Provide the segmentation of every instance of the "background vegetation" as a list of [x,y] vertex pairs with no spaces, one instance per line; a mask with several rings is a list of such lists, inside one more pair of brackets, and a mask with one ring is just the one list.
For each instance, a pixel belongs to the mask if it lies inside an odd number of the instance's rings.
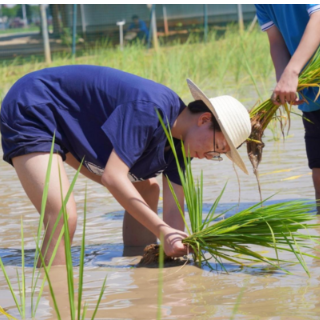
[[[273,67],[269,52],[269,45],[266,36],[257,28],[250,33],[244,33],[241,37],[236,26],[228,26],[223,34],[218,35],[217,31],[211,31],[206,44],[195,35],[191,35],[186,43],[181,44],[178,40],[173,44],[160,47],[159,51],[148,50],[141,44],[126,46],[122,52],[117,48],[112,48],[107,41],[97,43],[94,47],[85,49],[78,58],[72,60],[70,54],[66,53],[53,55],[53,61],[50,67],[72,64],[89,64],[112,67],[145,77],[161,83],[169,87],[179,94],[183,99],[192,100],[186,82],[187,77],[191,79],[210,95],[230,94],[241,99],[244,103],[248,102],[247,107],[251,108],[258,98],[263,99],[267,98],[271,93],[270,78],[273,82]],[[0,61],[0,100],[2,100],[6,93],[15,81],[27,73],[48,67],[40,58],[32,57],[28,59],[18,58],[12,61]],[[254,87],[253,78],[258,85]],[[249,67],[252,73],[248,72]]]

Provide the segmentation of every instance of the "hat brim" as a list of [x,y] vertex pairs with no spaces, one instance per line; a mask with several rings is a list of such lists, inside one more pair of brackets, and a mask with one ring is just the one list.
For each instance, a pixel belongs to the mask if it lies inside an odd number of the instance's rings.
[[223,122],[219,116],[219,112],[218,112],[210,101],[208,97],[202,92],[200,88],[189,79],[187,79],[187,82],[192,95],[195,100],[202,100],[213,114],[218,122],[220,126],[222,132],[230,148],[230,150],[227,154],[228,158],[232,160],[244,173],[249,174],[245,164],[236,148],[240,146],[235,146],[230,138],[230,137],[227,131]]

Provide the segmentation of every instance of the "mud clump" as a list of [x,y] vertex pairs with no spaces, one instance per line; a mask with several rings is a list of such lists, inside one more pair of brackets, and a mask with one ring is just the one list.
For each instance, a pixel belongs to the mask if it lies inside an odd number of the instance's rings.
[[[157,267],[159,265],[160,249],[160,245],[156,244],[151,244],[145,247],[143,256],[138,264],[138,266],[153,266]],[[164,263],[174,261],[174,258],[167,256],[164,252]]]

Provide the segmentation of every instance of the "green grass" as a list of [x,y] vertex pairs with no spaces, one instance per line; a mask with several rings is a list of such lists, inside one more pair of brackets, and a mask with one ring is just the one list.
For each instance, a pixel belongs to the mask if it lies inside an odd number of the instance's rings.
[[[171,88],[186,100],[192,100],[185,79],[190,78],[204,90],[209,91],[213,96],[228,93],[240,97],[245,101],[251,101],[247,108],[251,108],[258,98],[256,90],[248,73],[247,64],[244,54],[250,58],[250,67],[253,75],[259,85],[258,90],[264,97],[269,95],[267,82],[273,74],[273,67],[269,53],[269,45],[266,36],[258,30],[254,30],[243,39],[239,37],[237,28],[233,26],[228,26],[224,35],[220,36],[214,31],[209,34],[208,41],[204,43],[195,35],[191,35],[186,43],[180,44],[178,40],[173,44],[161,47],[159,51],[149,50],[139,44],[128,46],[122,51],[110,46],[108,40],[99,42],[93,47],[87,48],[82,52],[82,56],[77,58],[73,61],[70,54],[66,53],[53,54],[52,67],[70,64],[88,64],[113,67],[159,82]],[[0,80],[1,86],[0,101],[14,82],[27,73],[48,67],[41,59],[31,56],[28,60],[20,58],[12,61],[6,61],[0,62]],[[252,92],[248,95],[248,86]]]

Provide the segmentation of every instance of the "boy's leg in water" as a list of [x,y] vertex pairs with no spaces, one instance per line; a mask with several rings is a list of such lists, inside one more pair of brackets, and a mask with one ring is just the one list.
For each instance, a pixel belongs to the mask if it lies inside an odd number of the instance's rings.
[[[142,254],[143,248],[147,245],[152,243],[156,243],[156,236],[136,220],[131,216],[129,212],[125,211],[123,225],[123,233],[124,251],[124,255],[133,255]],[[133,184],[142,197],[146,202],[151,209],[157,214],[159,196],[160,194],[160,188],[156,178],[152,178],[145,181],[137,182]],[[138,252],[131,247],[138,247]]]
[[[156,242],[156,237],[146,228],[138,222],[125,210],[123,225],[123,234],[124,250],[123,255],[126,256],[138,255],[142,254],[144,247],[149,244]],[[148,180],[134,183],[133,184],[146,202],[153,211],[157,214],[159,196],[160,194],[160,188],[157,179],[153,178]],[[94,174],[87,169],[82,165],[81,173],[92,180],[102,185],[100,176]],[[66,163],[77,170],[80,164],[70,153],[66,153]]]
[[312,174],[313,180],[315,191],[315,196],[318,201],[317,213],[320,214],[320,168],[313,168],[312,170]]
[[[149,244],[156,242],[156,238],[151,232],[138,222],[125,210],[123,225],[123,234],[124,250],[123,255],[126,256],[138,255],[142,254],[144,247]],[[153,178],[145,181],[137,182],[133,184],[146,202],[153,211],[157,213],[158,202],[159,198],[160,190],[159,185],[156,179]],[[82,165],[81,173],[92,180],[102,185],[100,176],[94,174],[87,169]],[[69,153],[66,153],[66,163],[72,167],[76,169],[79,167],[80,163]]]
[[[26,155],[15,157],[12,161],[21,183],[27,195],[40,214],[43,191],[50,153],[32,153]],[[60,170],[63,195],[65,197],[70,185],[66,173],[61,156],[57,154],[53,155],[48,195],[44,219],[44,228],[47,228],[41,251],[44,255],[48,241],[62,205],[60,189],[59,171],[58,166],[59,164]],[[73,194],[69,198],[66,208],[69,217],[68,222],[71,242],[76,228],[77,219],[76,206]],[[54,234],[45,257],[45,263],[48,265],[63,224],[63,218],[62,216]],[[63,236],[52,265],[58,265],[65,264],[64,240]]]

